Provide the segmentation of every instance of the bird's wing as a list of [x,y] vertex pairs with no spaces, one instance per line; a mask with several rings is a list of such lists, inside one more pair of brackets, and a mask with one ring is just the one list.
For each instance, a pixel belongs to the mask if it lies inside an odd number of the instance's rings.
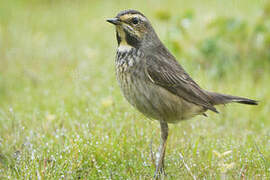
[[[218,112],[211,102],[211,97],[206,94],[206,92],[201,89],[197,83],[193,81],[191,77],[187,74],[178,62],[171,56],[166,57],[161,55],[158,56],[150,55],[146,57],[146,73],[150,81],[164,88],[170,92],[186,100],[187,101],[206,108],[215,112]],[[170,58],[166,60],[164,58]]]

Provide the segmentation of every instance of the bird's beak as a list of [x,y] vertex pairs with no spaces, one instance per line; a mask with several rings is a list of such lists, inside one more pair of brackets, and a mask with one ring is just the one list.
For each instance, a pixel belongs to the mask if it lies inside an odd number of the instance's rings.
[[115,25],[120,25],[120,19],[118,18],[110,18],[106,20],[108,22]]

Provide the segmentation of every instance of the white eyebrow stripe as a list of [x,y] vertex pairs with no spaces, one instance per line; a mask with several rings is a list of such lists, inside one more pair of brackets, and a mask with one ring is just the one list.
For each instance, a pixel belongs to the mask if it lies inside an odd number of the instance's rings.
[[136,17],[143,21],[146,21],[147,20],[146,17],[143,16],[139,14],[125,14],[127,15],[123,15],[121,19],[121,16],[120,19],[124,20],[124,21],[131,18]]

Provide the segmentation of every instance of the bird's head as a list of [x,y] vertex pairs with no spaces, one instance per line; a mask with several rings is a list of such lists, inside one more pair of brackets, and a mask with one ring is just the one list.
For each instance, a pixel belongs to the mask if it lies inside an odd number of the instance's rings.
[[116,33],[118,44],[119,46],[123,45],[124,46],[131,46],[137,48],[138,48],[144,45],[147,46],[152,44],[157,40],[159,41],[150,23],[146,17],[141,13],[139,11],[133,10],[124,10],[117,14],[118,15],[114,18],[107,19],[107,23],[108,22],[115,25],[116,27]]

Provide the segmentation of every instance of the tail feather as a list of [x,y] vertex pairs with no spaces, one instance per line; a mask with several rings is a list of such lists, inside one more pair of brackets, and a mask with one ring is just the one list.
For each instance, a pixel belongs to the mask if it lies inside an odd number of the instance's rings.
[[244,104],[253,105],[258,105],[258,101],[246,98],[235,96],[223,94],[211,92],[207,92],[210,97],[211,97],[212,101],[213,104],[216,105],[221,104],[225,104],[233,102]]

